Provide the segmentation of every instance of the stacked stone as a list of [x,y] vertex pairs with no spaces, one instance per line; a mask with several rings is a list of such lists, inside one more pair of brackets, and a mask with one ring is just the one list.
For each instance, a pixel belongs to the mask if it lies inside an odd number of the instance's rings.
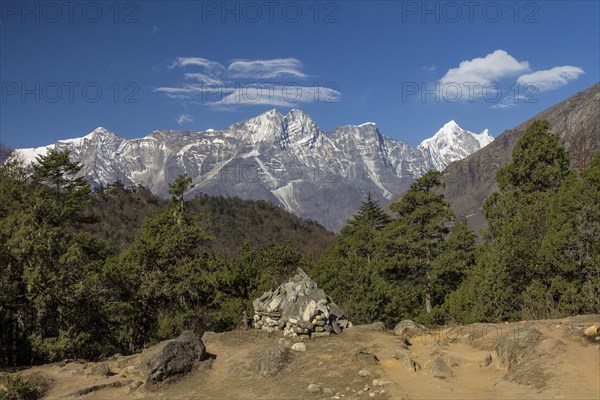
[[268,332],[283,331],[284,337],[294,337],[301,340],[328,336],[332,334],[340,334],[342,330],[350,325],[339,308],[300,268],[298,274],[275,290],[266,292],[259,298],[254,301],[255,313],[253,319],[255,328],[264,330]]
[[285,326],[285,321],[281,317],[281,312],[256,312],[253,318],[254,322],[254,327],[258,329],[262,329],[270,332],[282,330]]

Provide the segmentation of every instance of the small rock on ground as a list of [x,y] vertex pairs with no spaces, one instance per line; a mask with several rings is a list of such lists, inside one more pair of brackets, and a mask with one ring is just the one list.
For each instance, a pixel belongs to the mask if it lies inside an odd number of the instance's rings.
[[307,392],[312,393],[318,393],[322,390],[320,385],[314,384],[310,384],[306,389]]
[[295,351],[305,352],[307,351],[307,347],[305,343],[299,342],[292,345],[291,349]]

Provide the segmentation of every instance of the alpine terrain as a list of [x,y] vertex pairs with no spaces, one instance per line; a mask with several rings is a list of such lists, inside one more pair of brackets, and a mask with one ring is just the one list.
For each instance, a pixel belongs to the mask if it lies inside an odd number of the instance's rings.
[[118,181],[128,184],[141,184],[161,197],[167,197],[168,186],[178,175],[186,174],[192,178],[194,186],[185,196],[192,197],[201,192],[212,195],[236,196],[245,199],[267,200],[301,217],[316,220],[330,230],[339,230],[350,216],[357,210],[368,192],[372,192],[375,199],[385,203],[404,192],[411,182],[429,170],[442,170],[452,162],[465,158],[494,140],[487,130],[478,134],[464,130],[453,121],[448,122],[433,136],[416,147],[382,135],[374,123],[336,127],[328,132],[321,131],[311,117],[301,110],[295,109],[284,115],[273,109],[251,119],[236,123],[223,130],[208,130],[200,132],[169,130],[155,131],[141,139],[125,139],[101,127],[80,138],[64,140],[39,148],[19,149],[18,153],[28,163],[51,148],[70,150],[75,159],[84,165],[82,172],[92,184],[99,186]]

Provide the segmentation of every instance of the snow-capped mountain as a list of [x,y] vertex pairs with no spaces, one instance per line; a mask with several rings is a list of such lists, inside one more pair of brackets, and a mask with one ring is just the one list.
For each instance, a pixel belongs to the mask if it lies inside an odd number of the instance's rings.
[[453,120],[447,123],[432,137],[423,141],[418,147],[420,149],[429,156],[434,165],[436,170],[442,170],[452,162],[462,159],[491,143],[494,139],[489,133],[487,129],[479,134],[472,133],[463,129]]
[[311,117],[301,110],[292,110],[285,116],[275,110],[270,110],[254,118],[237,123],[224,130],[208,130],[200,132],[163,130],[139,139],[125,139],[103,128],[98,128],[84,137],[59,141],[52,145],[29,149],[20,149],[16,152],[29,164],[50,148],[69,149],[74,158],[84,165],[82,172],[93,184],[100,185],[119,180],[126,184],[141,184],[160,196],[168,197],[168,186],[178,175],[186,173],[193,179],[194,187],[187,195],[191,197],[200,192],[216,195],[237,196],[242,198],[268,200],[300,216],[318,221],[329,229],[338,230],[357,209],[369,190],[383,203],[403,193],[413,180],[431,169],[443,170],[450,162],[459,160],[480,149],[493,140],[487,131],[477,134],[462,129],[453,121],[446,124],[432,137],[414,148],[405,143],[382,135],[374,123],[337,127],[326,133],[321,131]]

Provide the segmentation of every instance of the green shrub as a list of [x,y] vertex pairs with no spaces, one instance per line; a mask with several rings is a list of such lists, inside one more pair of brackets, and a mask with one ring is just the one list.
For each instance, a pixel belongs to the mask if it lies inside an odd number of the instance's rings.
[[3,379],[3,383],[6,389],[0,389],[0,400],[34,400],[39,399],[42,395],[41,391],[34,385],[17,374],[18,375],[8,375]]

